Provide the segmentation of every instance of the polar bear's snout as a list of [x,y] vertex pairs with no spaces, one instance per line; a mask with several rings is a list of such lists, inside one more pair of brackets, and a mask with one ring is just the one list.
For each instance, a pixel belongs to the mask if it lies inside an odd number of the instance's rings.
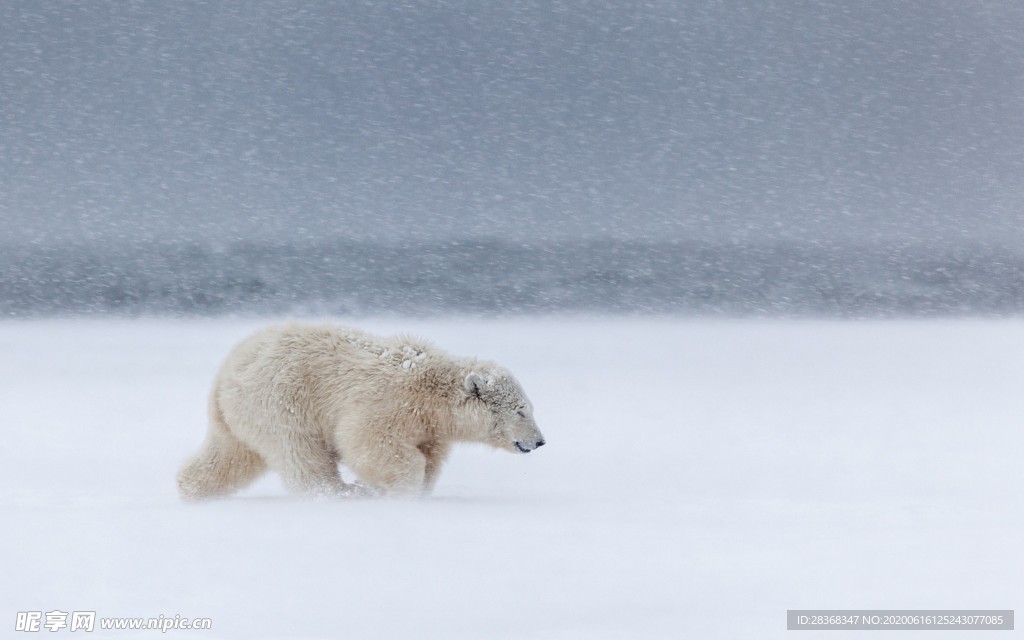
[[511,442],[513,449],[523,453],[528,453],[545,444],[545,440],[532,415],[532,407],[525,406],[508,417],[509,422],[505,431],[506,436]]
[[528,453],[545,444],[545,439],[533,420],[531,416],[520,416],[517,424],[513,425],[509,430],[509,435],[514,448],[520,452],[524,453]]
[[516,448],[520,451],[524,453],[528,453],[545,444],[545,440],[541,439],[531,443],[526,443],[518,441],[514,443]]

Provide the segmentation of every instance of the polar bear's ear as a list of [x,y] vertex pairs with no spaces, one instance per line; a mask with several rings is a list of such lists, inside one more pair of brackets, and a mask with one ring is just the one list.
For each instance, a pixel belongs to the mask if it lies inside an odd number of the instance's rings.
[[465,378],[464,383],[464,387],[467,393],[472,396],[480,396],[480,391],[486,385],[486,380],[479,374],[475,372],[470,372]]

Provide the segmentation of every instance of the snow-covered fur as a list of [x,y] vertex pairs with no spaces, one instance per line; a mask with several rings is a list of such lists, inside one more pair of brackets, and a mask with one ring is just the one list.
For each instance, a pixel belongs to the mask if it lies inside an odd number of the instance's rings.
[[281,475],[289,492],[346,495],[360,492],[359,486],[343,483],[337,466],[342,462],[373,490],[389,493],[430,492],[453,441],[482,442],[514,452],[529,452],[545,443],[532,416],[534,408],[511,373],[493,363],[454,358],[424,342],[407,337],[379,338],[351,328],[291,324],[264,329],[235,346],[220,370],[209,398],[210,427],[201,450],[179,471],[178,486],[184,499],[197,499],[229,494],[249,484],[269,467]]

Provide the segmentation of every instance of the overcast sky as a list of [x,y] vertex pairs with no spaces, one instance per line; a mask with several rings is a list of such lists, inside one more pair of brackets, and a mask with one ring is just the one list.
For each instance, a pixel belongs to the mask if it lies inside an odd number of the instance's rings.
[[384,238],[504,236],[519,239],[585,236],[828,239],[847,236],[1024,242],[1024,4],[1017,0],[837,1],[479,2],[136,1],[5,0],[0,12],[0,239],[18,242],[67,238],[298,238],[340,236]]

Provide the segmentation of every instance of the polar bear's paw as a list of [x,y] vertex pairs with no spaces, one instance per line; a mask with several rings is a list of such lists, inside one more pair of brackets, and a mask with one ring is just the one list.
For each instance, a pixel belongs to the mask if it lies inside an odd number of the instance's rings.
[[369,486],[359,482],[345,483],[338,493],[339,497],[348,498],[369,498],[380,497],[381,493],[375,489]]

